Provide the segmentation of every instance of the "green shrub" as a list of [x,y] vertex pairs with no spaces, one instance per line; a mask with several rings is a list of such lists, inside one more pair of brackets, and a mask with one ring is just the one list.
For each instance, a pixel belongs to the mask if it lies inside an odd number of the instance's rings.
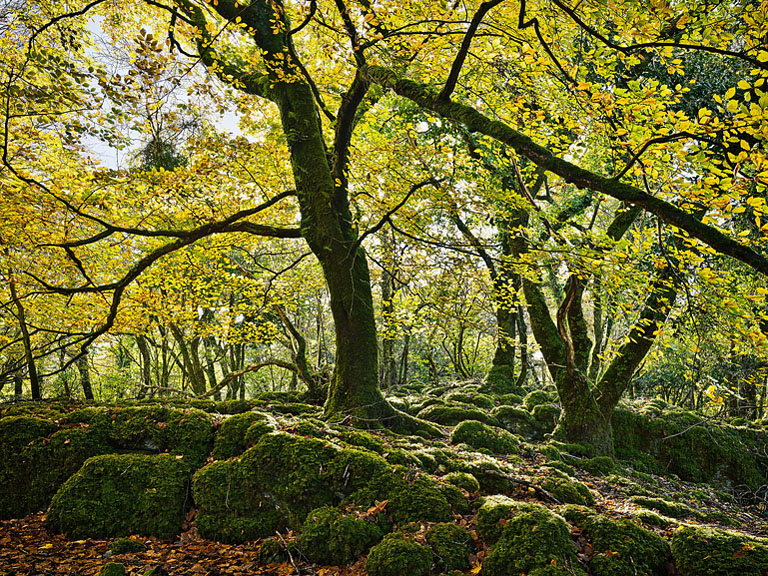
[[432,564],[432,552],[428,547],[418,544],[411,538],[400,533],[394,533],[388,535],[378,544],[372,548],[366,562],[366,569],[369,576],[428,576]]
[[476,420],[470,420],[459,423],[451,434],[451,442],[455,444],[464,443],[477,449],[486,449],[492,452],[502,454],[507,454],[519,452],[520,446],[520,442],[518,438],[502,428],[493,427]]
[[166,538],[179,534],[185,517],[190,469],[186,463],[171,455],[161,455],[110,454],[89,458],[79,471],[65,482],[53,498],[47,517],[47,526],[55,532],[63,532],[73,538],[126,536],[135,533]]
[[436,569],[443,571],[456,570],[467,570],[470,566],[469,557],[472,552],[472,539],[470,533],[463,527],[450,523],[439,523],[429,529],[426,534],[426,540],[433,552]]
[[299,546],[302,552],[310,561],[326,565],[343,565],[357,559],[383,538],[384,531],[380,525],[368,519],[358,517],[353,514],[344,514],[336,507],[324,507],[313,510],[309,513],[302,529],[299,540]]

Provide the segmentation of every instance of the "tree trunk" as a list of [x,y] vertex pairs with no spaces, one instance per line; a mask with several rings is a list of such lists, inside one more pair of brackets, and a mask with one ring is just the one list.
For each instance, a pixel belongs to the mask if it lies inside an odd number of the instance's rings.
[[16,317],[21,331],[25,357],[30,384],[31,395],[33,400],[41,400],[41,390],[40,381],[32,349],[31,339],[26,320],[25,311],[17,292],[15,280],[12,273],[9,270],[9,287],[11,298],[16,309]]
[[76,365],[80,376],[80,385],[83,391],[84,396],[86,400],[94,400],[88,362],[88,353],[86,350],[77,361]]
[[151,357],[146,336],[137,335],[136,338],[137,347],[139,351],[141,376],[141,389],[136,398],[144,398],[148,390],[150,390],[152,385],[151,378]]

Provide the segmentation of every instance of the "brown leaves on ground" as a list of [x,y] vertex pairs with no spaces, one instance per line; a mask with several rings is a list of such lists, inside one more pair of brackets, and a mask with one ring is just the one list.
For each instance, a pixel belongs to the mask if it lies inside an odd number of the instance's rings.
[[133,537],[146,545],[148,550],[139,553],[111,554],[108,549],[111,539],[71,540],[64,536],[50,533],[44,526],[45,514],[35,514],[22,519],[0,521],[0,576],[97,576],[103,565],[110,562],[119,562],[125,565],[128,575],[141,576],[150,569],[162,567],[172,576],[289,576],[298,574],[320,576],[363,576],[365,560],[343,568],[310,566],[297,561],[295,566],[289,562],[260,565],[257,561],[257,551],[261,542],[250,542],[239,545],[227,545],[200,538],[194,529],[184,532],[177,540],[162,540],[155,538]]

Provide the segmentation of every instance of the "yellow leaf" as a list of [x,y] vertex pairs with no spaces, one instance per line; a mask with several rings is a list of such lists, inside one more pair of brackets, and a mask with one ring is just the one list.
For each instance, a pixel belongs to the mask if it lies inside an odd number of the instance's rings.
[[738,87],[744,90],[749,90],[751,87],[751,85],[747,82],[743,80],[742,80],[737,83]]

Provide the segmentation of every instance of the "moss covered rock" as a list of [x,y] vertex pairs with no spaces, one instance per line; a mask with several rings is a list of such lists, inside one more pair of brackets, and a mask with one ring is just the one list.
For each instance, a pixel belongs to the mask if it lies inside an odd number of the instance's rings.
[[451,472],[442,477],[442,480],[447,483],[453,485],[466,491],[471,494],[480,490],[480,485],[476,478],[471,474],[464,472]]
[[699,518],[700,513],[684,503],[670,501],[662,498],[641,496],[633,496],[628,499],[629,502],[650,510],[654,510],[668,517],[675,518],[681,518],[690,517]]
[[535,406],[547,404],[551,403],[556,399],[556,395],[552,392],[541,390],[534,390],[530,392],[523,398],[522,403],[525,409],[531,412]]
[[526,505],[501,494],[488,496],[483,498],[476,517],[477,529],[479,535],[486,543],[491,544],[495,543],[501,535],[503,527],[503,521],[514,511],[520,509]]
[[[231,416],[223,421],[216,432],[213,449],[213,457],[218,460],[228,459],[242,454],[249,445],[246,440],[246,434],[251,426],[256,423],[261,424],[257,428],[267,433],[274,431],[273,418],[263,413],[250,411]],[[253,433],[249,443],[254,443],[259,438],[255,438]]]
[[671,551],[680,576],[763,576],[768,570],[768,540],[752,538],[721,530],[701,527],[685,526],[676,531],[671,540]]
[[429,547],[418,544],[411,538],[401,533],[394,533],[388,535],[378,544],[372,548],[366,562],[366,569],[369,576],[428,576],[432,564],[432,553]]
[[510,516],[503,527],[499,538],[491,548],[483,565],[483,575],[488,576],[518,576],[523,573],[532,576],[586,576],[587,572],[581,567],[575,553],[575,547],[571,538],[569,528],[564,519],[543,506],[530,503],[525,509],[521,508]]
[[197,521],[202,534],[213,539],[239,542],[273,533],[276,528],[300,529],[310,511],[318,508],[350,504],[370,506],[379,501],[388,500],[387,511],[396,522],[421,521],[444,521],[451,517],[451,506],[436,481],[424,475],[413,476],[407,469],[389,465],[381,456],[367,451],[340,447],[322,439],[300,437],[285,433],[266,434],[239,458],[214,463],[202,469],[195,475],[193,486],[195,500],[200,510]]
[[238,460],[214,462],[196,472],[193,479],[193,492],[198,511],[195,521],[201,536],[227,543],[236,543],[271,536],[284,521],[273,497],[258,490],[253,490],[252,485],[247,483],[244,470]]
[[486,411],[480,409],[473,405],[456,403],[452,404],[437,403],[428,406],[419,411],[417,415],[419,418],[444,425],[453,426],[467,420],[474,420],[482,422],[489,425],[496,425],[499,423]]
[[340,509],[333,507],[321,507],[310,512],[303,526],[299,540],[300,550],[310,561],[326,565],[343,565],[357,559],[383,538],[386,526],[385,522],[377,523],[375,518],[362,517],[352,514],[344,514]]
[[99,576],[127,576],[126,567],[121,563],[111,562],[104,565],[99,572]]
[[129,538],[118,538],[111,542],[108,547],[109,551],[116,555],[137,553],[145,551],[148,548],[142,542]]
[[57,430],[56,423],[33,417],[19,416],[0,419],[0,514],[0,518],[16,518],[45,509],[60,486],[91,457],[110,450],[95,433],[79,427]]
[[496,427],[487,425],[482,422],[474,420],[470,420],[459,423],[451,434],[451,442],[455,444],[463,443],[478,449],[486,449],[494,453],[503,454],[507,454],[519,452],[520,446],[520,440],[515,436],[506,430]]
[[668,546],[663,538],[625,519],[616,519],[592,512],[590,509],[577,506],[566,506],[560,512],[570,522],[579,527],[594,551],[589,566],[593,576],[665,576],[667,572],[665,564],[668,554]]
[[483,410],[492,410],[496,405],[496,404],[492,397],[479,392],[469,391],[455,391],[446,395],[445,399],[450,402],[456,402],[473,405]]
[[627,409],[621,408],[616,409],[612,418],[615,451],[618,458],[629,461],[636,470],[658,474],[675,474],[682,479],[729,489],[738,485],[746,485],[753,490],[767,483],[764,470],[768,469],[768,457],[762,455],[760,447],[764,446],[767,436],[765,430],[710,424],[700,427],[702,417],[680,410],[662,412],[657,406],[650,404],[642,408]]
[[47,526],[54,531],[63,532],[74,538],[126,536],[132,534],[138,534],[168,538],[180,532],[188,503],[188,484],[190,469],[186,463],[171,455],[110,454],[89,458],[79,471],[65,482],[53,498],[47,517]]
[[570,478],[563,472],[553,470],[548,476],[539,477],[535,480],[542,488],[552,494],[560,503],[581,504],[594,504],[594,499],[588,488],[583,482]]
[[206,460],[210,452],[214,436],[214,428],[211,415],[194,408],[180,409],[167,406],[147,405],[149,406],[130,406],[106,408],[102,407],[90,407],[75,411],[66,416],[66,421],[71,424],[77,423],[85,425],[113,450],[144,452],[167,452],[183,456],[190,465],[199,466]]
[[449,523],[439,523],[430,528],[426,534],[426,540],[434,555],[434,562],[436,569],[441,571],[464,570],[470,568],[469,557],[472,552],[472,538],[468,530],[455,524]]
[[527,439],[532,439],[537,438],[539,429],[536,421],[533,416],[528,410],[515,406],[502,405],[492,411],[491,415],[496,418],[501,426],[514,434],[520,435]]
[[532,415],[536,423],[539,437],[543,437],[543,435],[551,433],[557,425],[561,413],[561,409],[553,403],[535,405],[531,410]]
[[596,476],[604,476],[610,474],[615,470],[616,465],[612,457],[600,456],[596,457],[574,461],[574,464],[580,468]]

